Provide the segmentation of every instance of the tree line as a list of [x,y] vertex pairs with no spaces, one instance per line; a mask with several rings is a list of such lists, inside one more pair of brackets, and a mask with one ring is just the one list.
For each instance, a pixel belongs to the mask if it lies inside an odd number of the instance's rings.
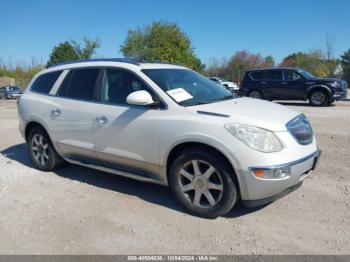
[[[255,54],[245,50],[236,51],[230,58],[210,58],[206,66],[196,55],[189,36],[175,23],[164,21],[156,21],[144,27],[129,30],[125,39],[120,47],[120,51],[124,57],[139,60],[137,61],[168,62],[183,65],[204,74],[208,76],[219,76],[235,82],[241,81],[246,70],[260,68],[268,68],[277,66],[298,67],[305,69],[317,76],[322,77],[342,77],[349,82],[350,80],[350,48],[346,51],[339,58],[334,57],[334,37],[327,35],[324,49],[314,49],[307,52],[299,52],[293,53],[285,57],[280,64],[276,64],[274,58],[270,55],[263,57],[260,53]],[[75,40],[62,42],[53,48],[46,65],[33,59],[29,65],[6,63],[0,58],[0,77],[5,76],[16,78],[16,80],[23,83],[23,88],[34,75],[45,67],[55,64],[71,60],[86,59],[98,57],[97,50],[101,45],[100,39],[93,39],[85,37],[79,42]]]

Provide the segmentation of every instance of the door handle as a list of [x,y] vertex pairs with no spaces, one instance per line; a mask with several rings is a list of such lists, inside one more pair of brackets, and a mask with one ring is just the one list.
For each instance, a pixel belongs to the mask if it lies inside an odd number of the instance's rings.
[[62,112],[58,109],[55,109],[51,110],[51,116],[54,117],[58,117],[61,113]]
[[267,84],[267,82],[263,81],[264,82],[260,82],[260,84]]
[[289,83],[287,82],[282,82],[283,85],[284,83],[284,85]]
[[107,123],[108,121],[108,119],[104,116],[99,116],[101,117],[96,117],[95,119],[95,123],[99,125],[103,125]]

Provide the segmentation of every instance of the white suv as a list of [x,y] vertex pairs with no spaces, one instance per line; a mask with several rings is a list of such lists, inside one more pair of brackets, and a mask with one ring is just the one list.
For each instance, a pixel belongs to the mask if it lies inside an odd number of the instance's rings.
[[139,63],[125,59],[100,59],[71,62],[52,66],[35,76],[19,101],[20,130],[28,145],[30,157],[35,167],[44,171],[51,171],[59,167],[64,161],[144,181],[170,186],[178,200],[192,213],[204,217],[216,217],[229,211],[239,200],[244,204],[250,206],[265,204],[282,196],[299,186],[315,167],[319,153],[311,126],[304,115],[277,104],[256,99],[235,97],[222,87],[190,69],[177,65],[162,63]]

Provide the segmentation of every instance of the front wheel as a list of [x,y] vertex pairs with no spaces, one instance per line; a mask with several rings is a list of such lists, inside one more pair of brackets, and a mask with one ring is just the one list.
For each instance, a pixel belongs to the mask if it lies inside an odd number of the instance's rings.
[[169,184],[176,197],[185,208],[190,212],[195,215],[207,218],[214,218],[228,212],[236,203],[238,199],[237,186],[231,170],[226,162],[218,155],[203,148],[192,148],[181,153],[171,165],[169,176]]
[[309,97],[309,103],[314,106],[323,106],[328,104],[329,100],[328,95],[325,91],[321,90],[315,90],[314,92],[313,90]]

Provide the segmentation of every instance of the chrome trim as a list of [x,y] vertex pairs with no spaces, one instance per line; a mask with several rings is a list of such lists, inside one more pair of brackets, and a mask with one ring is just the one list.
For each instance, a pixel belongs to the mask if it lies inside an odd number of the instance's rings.
[[283,164],[270,166],[264,166],[248,167],[249,171],[260,170],[271,170],[284,168],[299,164],[308,160],[311,158],[319,157],[322,151],[318,150],[313,153],[309,155],[298,160]]

